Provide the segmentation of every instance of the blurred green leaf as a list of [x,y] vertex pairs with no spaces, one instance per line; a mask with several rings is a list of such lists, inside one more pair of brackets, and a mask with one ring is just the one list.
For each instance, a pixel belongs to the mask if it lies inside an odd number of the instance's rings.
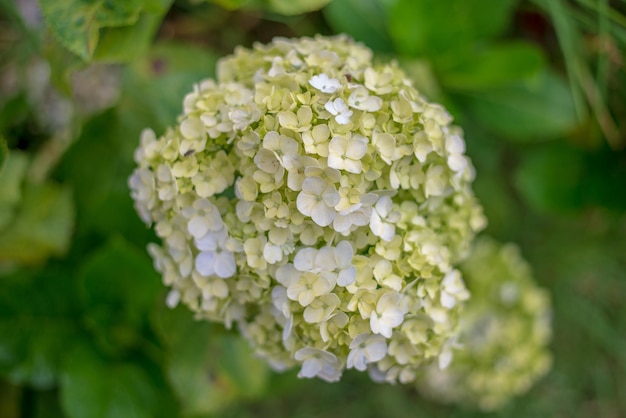
[[312,12],[322,8],[332,0],[205,0],[209,2],[216,4],[225,9],[230,10],[236,10],[241,8],[254,10],[258,9],[289,16]]
[[622,213],[626,212],[626,193],[620,192],[623,188],[626,177],[626,149],[619,152],[615,152],[605,148],[586,154],[586,167],[582,182],[584,198],[594,206],[606,207],[618,213]]
[[66,351],[82,333],[79,326],[78,304],[73,281],[66,271],[50,266],[39,272],[27,272],[19,271],[1,278],[3,290],[0,294],[0,374],[15,383],[32,385],[38,388],[50,388],[56,383],[61,363]]
[[28,118],[29,114],[32,110],[30,108],[31,105],[25,92],[20,89],[17,93],[16,91],[13,96],[4,98],[0,103],[2,107],[2,112],[0,112],[0,132],[7,132],[5,140],[13,146],[13,139],[10,130],[21,124]]
[[226,335],[218,340],[216,357],[218,368],[222,373],[224,378],[228,380],[234,387],[238,396],[245,398],[253,398],[261,395],[265,391],[269,376],[269,370],[266,364],[260,359],[255,356],[248,342],[239,336],[233,335]]
[[94,59],[118,62],[130,62],[145,54],[149,49],[155,34],[159,27],[164,13],[169,7],[173,0],[167,0],[163,8],[157,13],[142,13],[135,24],[131,26],[108,28],[102,31],[97,47],[94,53]]
[[132,151],[135,146],[133,131],[125,132],[119,124],[119,118],[114,108],[96,116],[84,124],[81,136],[66,153],[55,175],[73,188],[76,204],[77,217],[82,221],[77,226],[77,235],[98,234],[103,240],[113,231],[122,234],[135,244],[144,245],[150,233],[137,217],[133,208],[127,183],[127,179],[131,172],[134,164],[132,160]]
[[285,15],[293,15],[302,14],[318,10],[322,8],[332,0],[264,0],[270,10]]
[[102,32],[100,39],[94,54],[94,58],[100,60],[118,62],[129,62],[145,52],[149,47],[151,42],[160,22],[160,16],[149,14],[142,14],[135,25],[116,28],[110,28]]
[[268,382],[269,371],[265,363],[254,356],[250,347],[241,337],[224,333],[222,328],[201,320],[194,320],[191,313],[185,308],[181,307],[174,310],[160,310],[154,318],[155,326],[169,349],[169,358],[166,366],[171,383],[181,402],[185,414],[194,416],[217,412],[237,399],[257,397],[265,391]]
[[27,182],[24,187],[22,200],[12,223],[0,233],[0,262],[15,262],[21,264],[29,264],[38,263],[53,255],[58,256],[63,255],[69,246],[74,223],[74,211],[71,194],[68,187],[52,183],[34,184]]
[[143,10],[155,12],[165,12],[167,3],[163,0],[129,0],[125,1],[89,0],[40,0],[41,8],[44,17],[51,30],[60,42],[67,48],[87,61],[93,55],[99,40],[101,29],[128,26],[134,25],[138,21],[140,14]]
[[0,380],[0,416],[7,418],[18,418],[20,410],[19,406],[21,395],[21,389],[18,385],[13,385],[7,382]]
[[515,175],[515,184],[526,202],[534,209],[542,211],[548,211],[571,210],[580,208],[582,204],[581,184],[584,173],[584,162],[582,153],[572,148],[563,145],[556,144],[540,148],[526,155]]
[[235,10],[245,6],[245,5],[249,4],[253,0],[206,0],[208,1],[216,4],[226,9],[231,10]]
[[612,355],[616,360],[622,372],[626,372],[626,341],[622,338],[616,338],[610,319],[602,309],[595,304],[578,295],[572,295],[571,302],[563,307],[563,313],[567,316],[570,321],[574,322],[587,337]]
[[173,388],[183,407],[183,412],[187,415],[197,415],[215,412],[232,401],[234,394],[220,383],[215,372],[215,361],[210,349],[211,339],[217,338],[212,331],[212,326],[207,322],[194,320],[190,312],[181,307],[175,310],[164,310],[160,312],[157,321],[157,325],[162,337],[168,346],[169,357],[166,364],[166,370]]
[[390,11],[389,29],[397,51],[408,56],[439,56],[472,53],[469,50],[475,41],[490,38],[501,33],[508,25],[517,0],[451,0],[447,1],[431,0],[397,0]]
[[471,90],[490,89],[521,81],[536,76],[545,64],[541,50],[533,44],[522,42],[510,42],[487,48],[475,54],[469,60],[460,62],[452,68],[442,68],[440,72],[441,83],[447,88],[461,90]]
[[152,373],[138,362],[111,362],[101,357],[91,348],[87,344],[77,347],[68,353],[61,378],[61,399],[62,405],[69,418],[110,418],[114,417],[143,418],[168,417],[173,416],[173,405],[159,378]]
[[520,224],[516,220],[521,216],[522,210],[514,197],[507,186],[506,179],[499,175],[497,171],[490,171],[484,170],[479,172],[474,185],[474,189],[476,194],[484,208],[485,214],[488,220],[488,233],[497,236],[506,236],[515,233]]
[[32,411],[32,418],[65,418],[66,414],[64,413],[60,404],[58,389],[56,390],[39,391],[36,394],[35,400],[32,402],[30,411]]
[[16,208],[22,197],[22,184],[28,165],[28,157],[24,153],[17,151],[13,151],[6,160],[4,169],[0,174],[0,236],[2,229],[15,217]]
[[1,176],[4,169],[5,164],[8,157],[9,150],[5,139],[4,137],[0,135],[0,176]]
[[84,264],[81,277],[87,307],[86,320],[98,338],[98,342],[105,348],[115,352],[141,344],[142,331],[148,323],[149,311],[157,301],[157,297],[162,288],[160,279],[153,267],[150,259],[147,254],[138,250],[120,237],[113,237],[102,247],[91,255]]
[[377,51],[387,52],[392,50],[392,44],[388,34],[387,23],[388,10],[393,1],[387,0],[333,0],[324,10],[324,14],[331,27],[338,33],[342,32],[352,36],[355,40],[363,42],[369,47]]
[[508,139],[529,142],[556,138],[574,129],[577,125],[577,119],[571,96],[566,83],[554,74],[547,72],[543,72],[532,80],[474,93],[455,94],[464,104],[469,114],[491,131]]
[[171,42],[156,44],[149,54],[134,62],[131,68],[125,73],[123,88],[124,93],[119,108],[120,122],[128,138],[134,138],[126,143],[134,148],[138,143],[139,133],[146,127],[150,127],[158,133],[164,131],[166,127],[174,124],[178,115],[182,114],[182,98],[193,89],[193,85],[203,80],[214,76],[217,57],[206,49],[184,44]]
[[139,57],[123,71],[122,95],[116,108],[108,110],[86,121],[80,137],[67,152],[57,172],[57,176],[73,186],[75,193],[78,216],[83,220],[78,226],[80,233],[96,233],[105,237],[113,230],[122,234],[135,244],[144,245],[152,234],[139,219],[135,212],[127,184],[127,180],[135,166],[133,159],[133,151],[138,146],[140,133],[145,127],[151,127],[158,133],[163,132],[167,126],[175,123],[177,117],[182,111],[182,99],[186,93],[192,91],[194,84],[214,74],[216,57],[204,49],[182,44],[158,44],[145,56]]
[[407,75],[412,82],[414,86],[419,92],[430,100],[437,101],[442,101],[443,97],[439,81],[432,66],[432,63],[426,60],[419,59],[400,60],[401,68],[405,71]]

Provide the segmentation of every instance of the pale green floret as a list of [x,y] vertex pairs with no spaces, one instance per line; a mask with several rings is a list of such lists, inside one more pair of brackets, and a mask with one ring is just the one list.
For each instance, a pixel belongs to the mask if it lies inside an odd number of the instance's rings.
[[483,238],[478,241],[468,259],[460,265],[472,297],[464,309],[458,342],[450,347],[454,354],[449,366],[443,370],[435,366],[428,366],[418,379],[418,386],[424,393],[441,400],[475,405],[484,410],[490,410],[500,407],[512,397],[523,393],[549,370],[552,359],[548,347],[551,331],[551,307],[548,294],[534,283],[528,264],[521,258],[518,248],[512,244],[500,245],[491,240]]
[[343,36],[329,38],[275,39],[271,44],[239,49],[218,63],[218,79],[201,82],[185,97],[178,125],[159,138],[150,130],[145,131],[135,155],[138,167],[129,182],[138,212],[146,223],[154,225],[163,245],[150,245],[150,252],[166,286],[171,287],[167,305],[185,304],[201,318],[237,326],[259,354],[278,370],[300,366],[299,376],[337,381],[346,367],[369,371],[374,377],[389,381],[412,382],[422,364],[446,360],[456,333],[462,303],[468,296],[463,280],[453,266],[465,257],[472,238],[486,223],[471,189],[474,173],[459,129],[451,125],[451,117],[441,106],[427,102],[395,64],[373,63],[371,51]]

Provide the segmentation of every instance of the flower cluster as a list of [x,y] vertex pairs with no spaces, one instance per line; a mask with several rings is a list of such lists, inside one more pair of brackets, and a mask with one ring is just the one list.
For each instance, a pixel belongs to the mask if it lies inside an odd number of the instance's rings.
[[470,297],[459,272],[452,267],[466,256],[471,240],[486,222],[470,187],[474,174],[461,133],[442,106],[424,100],[396,64],[374,64],[371,51],[343,36],[329,38],[275,39],[271,44],[239,49],[219,62],[217,80],[202,81],[184,98],[184,112],[177,125],[158,138],[151,130],[144,131],[135,156],[138,166],[129,181],[137,210],[145,222],[153,225],[163,245],[150,244],[149,250],[170,291],[167,304],[184,303],[201,318],[237,326],[259,354],[278,370],[300,366],[300,377],[316,377],[336,382],[346,367],[369,372],[379,380],[413,382],[419,366],[428,361],[447,362],[462,302]]
[[460,325],[459,338],[452,363],[444,370],[429,365],[418,379],[418,385],[424,392],[444,401],[459,402],[476,405],[485,410],[495,409],[514,396],[527,391],[534,382],[546,373],[551,364],[551,355],[548,348],[551,331],[551,307],[547,292],[537,287],[532,277],[528,264],[521,258],[518,248],[511,244],[501,245],[483,237],[477,242],[471,256],[460,266],[472,295],[471,300],[467,302]]

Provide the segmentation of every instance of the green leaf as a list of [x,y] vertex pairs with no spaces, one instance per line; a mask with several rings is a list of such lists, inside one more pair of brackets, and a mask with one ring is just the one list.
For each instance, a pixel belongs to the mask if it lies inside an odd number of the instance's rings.
[[285,15],[293,15],[302,14],[318,10],[322,8],[332,0],[265,0],[269,9],[275,12]]
[[205,0],[228,10],[236,10],[241,8],[255,10],[263,10],[288,16],[302,14],[312,12],[322,8],[332,0]]
[[216,4],[225,9],[230,10],[236,10],[248,5],[253,1],[251,0],[206,0],[209,2]]
[[68,418],[111,418],[116,417],[141,418],[170,417],[174,415],[171,399],[158,374],[152,373],[147,367],[142,367],[141,362],[110,362],[100,356],[87,344],[77,347],[68,353],[61,378],[61,402]]
[[21,264],[32,264],[41,262],[50,256],[59,256],[64,254],[69,247],[74,221],[74,211],[72,199],[69,188],[52,183],[34,184],[27,182],[24,187],[21,203],[12,223],[0,233],[0,263],[14,262]]
[[237,336],[225,334],[222,328],[201,320],[194,320],[188,309],[183,306],[173,310],[160,310],[154,318],[155,325],[168,348],[169,356],[166,368],[173,388],[180,400],[185,414],[194,416],[214,413],[240,398],[249,398],[258,397],[266,389],[269,372],[266,364],[253,355],[247,342]]
[[53,390],[51,391],[41,391],[37,392],[31,411],[33,411],[32,418],[65,418],[66,416],[63,412],[58,394],[58,391]]
[[166,366],[167,373],[172,386],[182,405],[183,411],[186,415],[201,415],[215,412],[233,400],[233,393],[220,383],[215,372],[215,362],[210,349],[211,339],[214,338],[211,325],[207,322],[193,320],[191,313],[185,308],[181,307],[173,311],[165,310],[161,311],[156,319],[158,328],[163,339],[169,347],[169,356]]
[[328,22],[335,32],[342,32],[352,36],[355,40],[363,42],[369,47],[377,51],[382,51],[387,52],[392,50],[392,45],[387,28],[387,19],[390,1],[386,0],[333,0],[324,10],[324,15]]
[[4,169],[5,164],[8,157],[9,152],[7,143],[4,137],[0,135],[0,176],[1,176]]
[[0,236],[4,227],[14,218],[17,207],[22,197],[22,184],[28,165],[28,157],[24,153],[17,151],[13,151],[8,157],[5,162],[4,170],[0,174]]
[[[163,13],[142,13],[135,25],[121,27],[107,28],[102,31],[98,45],[94,53],[94,59],[118,62],[130,62],[147,53],[162,20]],[[168,0],[167,8],[173,0]]]
[[8,418],[18,418],[19,416],[21,396],[21,388],[4,381],[0,380],[0,416]]
[[263,394],[267,386],[269,375],[269,370],[266,364],[255,356],[249,344],[239,336],[231,335],[224,335],[218,341],[216,354],[218,370],[222,372],[222,376],[232,384],[236,391],[237,395],[246,398],[252,398],[257,397]]
[[[96,242],[100,243],[114,231],[128,238],[130,242],[143,247],[154,234],[140,221],[136,214],[127,184],[127,180],[135,165],[132,159],[133,151],[138,143],[139,131],[149,123],[138,115],[128,115],[128,119],[139,125],[134,127],[119,122],[118,107],[106,111],[96,116],[85,123],[80,137],[65,154],[56,175],[73,190],[76,202],[77,217],[80,221],[77,226],[77,237],[87,237],[89,242]],[[83,246],[79,250],[88,252],[91,248]]]
[[481,92],[459,94],[455,96],[464,104],[469,114],[493,133],[501,135],[510,140],[523,141],[536,141],[556,138],[574,129],[577,125],[577,119],[571,96],[566,83],[554,74],[547,72],[543,72],[533,80],[492,89]]
[[160,279],[153,267],[151,260],[145,252],[140,251],[120,237],[113,237],[102,247],[91,255],[85,262],[81,275],[87,309],[86,320],[98,338],[98,342],[106,349],[115,352],[124,349],[134,347],[141,343],[142,336],[141,331],[148,322],[149,312],[158,300],[158,296],[162,288]]
[[586,166],[582,187],[585,200],[589,205],[599,206],[607,208],[619,213],[626,213],[626,193],[615,192],[622,189],[626,175],[626,152],[615,152],[605,147],[594,152],[585,154],[586,160]]
[[488,48],[476,54],[469,59],[458,63],[452,68],[442,68],[440,72],[440,79],[442,84],[449,89],[464,90],[471,90],[490,89],[525,80],[537,75],[545,65],[541,50],[533,44],[522,42],[510,42]]
[[517,0],[450,0],[446,1],[432,0],[397,0],[390,11],[390,33],[397,51],[405,55],[414,56],[424,55],[429,56],[454,55],[460,52],[467,52],[468,47],[478,40],[491,38],[501,33],[508,25]]
[[96,49],[99,39],[101,29],[116,27],[131,26],[137,22],[142,11],[162,12],[166,10],[164,1],[158,0],[134,0],[120,1],[98,0],[40,0],[42,13],[48,25],[61,44],[79,56],[86,60],[90,59]]
[[538,149],[526,156],[515,174],[515,185],[527,203],[533,208],[540,211],[560,211],[577,209],[581,207],[583,203],[581,192],[581,183],[583,179],[584,167],[583,153],[572,148],[558,144]]
[[72,278],[67,272],[55,267],[50,266],[38,273],[18,271],[10,275],[5,275],[1,280],[3,290],[0,294],[0,374],[16,384],[26,384],[41,388],[50,388],[56,383],[61,364],[66,351],[82,334],[79,324],[78,303]]
[[148,55],[142,59],[134,62],[131,68],[125,74],[123,90],[126,94],[122,98],[119,108],[120,122],[123,126],[127,135],[134,134],[133,140],[125,142],[135,147],[138,142],[139,132],[148,125],[158,133],[164,131],[166,127],[174,124],[178,115],[182,114],[182,100],[185,94],[192,91],[193,85],[215,74],[215,65],[217,58],[213,53],[204,49],[180,43],[170,42],[156,44]]

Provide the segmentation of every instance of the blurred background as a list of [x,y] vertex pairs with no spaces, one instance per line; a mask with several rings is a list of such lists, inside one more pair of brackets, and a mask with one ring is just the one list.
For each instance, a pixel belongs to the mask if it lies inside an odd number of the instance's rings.
[[[626,416],[626,71],[626,3],[622,0],[175,0],[0,0],[0,327],[0,418],[194,417],[572,417],[617,418]],[[532,266],[538,283],[552,292],[554,369],[528,393],[491,414],[463,407],[437,404],[420,396],[413,387],[374,384],[367,375],[348,370],[339,384],[296,379],[296,371],[276,375],[252,355],[245,341],[223,327],[195,321],[185,308],[165,308],[165,291],[144,246],[157,238],[143,225],[133,209],[127,186],[140,131],[147,126],[162,134],[181,112],[182,97],[199,80],[213,76],[216,60],[237,46],[269,41],[275,36],[309,36],[315,34],[347,33],[373,49],[379,58],[396,59],[430,100],[445,104],[465,131],[468,151],[478,171],[475,189],[489,219],[488,233],[501,241],[515,241]]]

